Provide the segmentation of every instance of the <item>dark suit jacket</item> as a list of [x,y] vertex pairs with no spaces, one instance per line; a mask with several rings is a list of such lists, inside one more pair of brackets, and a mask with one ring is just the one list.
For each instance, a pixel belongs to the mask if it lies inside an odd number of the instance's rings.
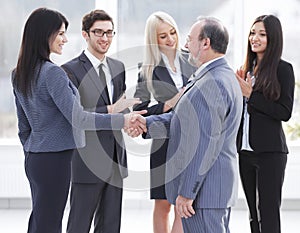
[[[178,92],[178,91],[162,59],[159,65],[154,68],[153,72],[152,83],[154,91],[153,96],[158,103],[152,106],[148,106],[150,102],[151,97],[151,93],[148,89],[146,80],[142,76],[139,72],[138,81],[134,97],[139,98],[142,102],[141,104],[134,106],[133,110],[140,110],[147,109],[147,113],[146,116],[151,115],[157,115],[163,113],[164,103],[168,100],[175,96]],[[196,69],[188,63],[187,59],[187,55],[183,55],[180,59],[180,66],[182,74],[183,85],[185,86],[188,80],[192,74]]]
[[[101,130],[101,131],[85,131],[86,141],[86,145],[83,149],[78,149],[74,155],[72,162],[72,182],[91,183],[99,182],[99,178],[102,180],[107,180],[119,170],[123,178],[127,176],[127,161],[125,147],[122,132],[118,131]],[[89,60],[83,52],[79,57],[77,57],[61,66],[67,73],[69,77],[78,89],[80,94],[81,102],[86,111],[102,113],[107,113],[107,108],[106,106],[110,104],[109,98],[104,91],[96,71]],[[126,91],[125,78],[125,68],[123,63],[117,60],[107,57],[107,61],[110,71],[114,87],[113,98],[113,103]]]
[[[147,111],[146,116],[153,115],[158,115],[163,113],[164,103],[168,100],[175,96],[178,92],[177,88],[164,63],[162,59],[158,66],[154,67],[152,80],[153,90],[154,90],[152,94],[154,98],[157,102],[157,104],[150,106],[151,93],[148,89],[147,82],[139,72],[138,81],[134,97],[139,98],[142,102],[141,104],[134,106],[133,110],[141,110],[146,109]],[[151,146],[150,168],[158,167],[154,170],[156,174],[151,173],[151,186],[156,187],[161,185],[165,183],[164,175],[164,166],[160,166],[165,163],[166,159],[166,155],[168,143],[168,139],[154,139]],[[195,70],[196,68],[190,65],[187,59],[187,54],[182,54],[179,59],[182,76],[183,85],[185,86],[189,78]]]
[[[139,98],[142,102],[141,104],[134,106],[133,110],[140,110],[147,109],[147,116],[152,115],[158,115],[163,113],[164,103],[168,100],[175,96],[178,92],[177,88],[164,63],[162,59],[159,65],[154,68],[153,73],[152,79],[153,91],[152,95],[157,102],[157,104],[150,106],[151,97],[151,93],[148,89],[147,82],[139,72],[138,81],[134,97]],[[168,144],[168,139],[155,139],[152,141],[151,148],[150,164],[151,172],[151,198],[155,199],[159,198],[160,199],[166,198],[164,190],[164,187],[160,187],[165,183],[165,170],[166,156]],[[182,54],[179,59],[182,76],[183,85],[185,86],[189,78],[195,70],[195,67],[191,66],[187,60],[187,54]]]
[[[266,152],[277,152],[288,153],[285,136],[282,126],[282,121],[287,121],[290,119],[292,112],[294,97],[295,78],[292,65],[285,61],[281,60],[277,70],[278,79],[281,87],[281,93],[280,98],[276,101],[267,100],[261,92],[257,91],[253,91],[248,101],[248,112],[250,116],[249,125],[249,142],[252,149],[257,153]],[[237,139],[237,147],[240,151],[242,143],[243,123],[242,119]]]

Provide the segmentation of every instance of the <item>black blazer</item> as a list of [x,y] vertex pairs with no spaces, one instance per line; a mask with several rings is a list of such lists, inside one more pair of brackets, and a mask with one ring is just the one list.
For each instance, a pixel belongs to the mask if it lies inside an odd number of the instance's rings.
[[[276,101],[267,100],[261,92],[257,91],[253,91],[248,101],[248,106],[247,110],[249,114],[249,142],[251,147],[256,153],[271,152],[288,153],[285,135],[282,126],[282,121],[288,121],[291,117],[294,99],[294,95],[295,79],[292,65],[285,61],[281,60],[277,70],[278,80],[281,87],[281,93],[280,98]],[[242,119],[237,138],[237,145],[238,151],[241,151],[243,127],[243,121]]]
[[[72,161],[72,182],[93,183],[98,182],[100,177],[101,180],[105,180],[112,176],[117,170],[119,170],[123,178],[127,176],[127,160],[123,136],[121,131],[85,131],[86,141],[86,145],[83,149],[78,149],[74,155]],[[79,91],[82,105],[86,111],[101,113],[108,113],[107,107],[110,103],[109,98],[103,88],[104,88],[99,81],[99,76],[89,60],[83,52],[80,56],[73,59],[62,66]],[[113,103],[126,91],[125,78],[125,68],[123,63],[115,59],[107,57],[108,66],[111,74],[114,87],[113,96]]]
[[[154,91],[152,94],[154,98],[158,103],[154,105],[150,106],[151,93],[148,89],[147,84],[143,76],[139,73],[138,78],[138,82],[134,96],[141,99],[142,103],[135,106],[132,108],[136,111],[146,109],[147,111],[145,116],[162,114],[164,106],[165,101],[170,99],[175,96],[178,92],[177,88],[164,63],[162,59],[157,67],[155,67],[153,71],[152,83]],[[153,139],[151,147],[151,155],[150,166],[151,168],[159,166],[165,161],[167,149],[168,141],[167,139]],[[186,85],[190,77],[196,69],[196,68],[190,65],[187,59],[189,54],[183,53],[180,57],[180,66],[182,75],[183,85]],[[164,175],[162,178],[164,179]]]
[[[138,83],[136,87],[136,91],[134,95],[135,98],[139,98],[142,102],[141,104],[134,106],[133,110],[137,111],[145,109],[148,111],[144,116],[163,114],[164,103],[168,100],[175,96],[178,92],[178,91],[162,59],[157,67],[155,67],[153,71],[152,83],[154,92],[152,94],[154,98],[158,103],[154,105],[149,106],[151,99],[151,93],[147,86],[147,82],[141,74],[140,72],[138,75]],[[187,60],[187,55],[185,54],[180,57],[180,66],[182,75],[183,85],[185,86],[188,80],[193,73],[197,69],[190,65]]]

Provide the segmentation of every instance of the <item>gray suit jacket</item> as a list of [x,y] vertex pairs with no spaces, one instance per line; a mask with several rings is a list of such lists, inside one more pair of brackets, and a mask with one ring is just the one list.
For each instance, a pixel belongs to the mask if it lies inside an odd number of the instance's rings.
[[167,154],[166,175],[166,190],[168,201],[174,204],[178,195],[193,199],[195,208],[226,208],[232,206],[237,198],[238,176],[236,138],[242,111],[242,94],[234,73],[223,57],[210,64],[200,72],[191,85],[188,84],[186,91],[178,103],[173,112],[156,116],[151,116],[147,118],[148,136],[154,138],[163,134],[169,138],[169,145]]
[[100,129],[103,130],[121,130],[124,122],[124,117],[120,114],[109,115],[107,114],[93,114],[83,110],[79,100],[79,94],[76,88],[68,78],[65,72],[58,66],[48,61],[44,61],[36,70],[35,75],[38,75],[36,85],[32,92],[32,96],[26,97],[16,89],[14,81],[14,71],[12,75],[14,91],[18,120],[19,137],[25,151],[30,152],[49,152],[62,151],[79,147],[83,147],[85,143],[84,130]]
[[[85,131],[86,143],[86,147],[76,150],[72,162],[72,182],[89,183],[95,183],[100,181],[100,179],[105,181],[120,172],[122,178],[127,177],[127,160],[124,142],[121,130],[112,131],[110,130],[102,130],[98,131]],[[99,80],[99,76],[89,60],[83,52],[81,55],[68,62],[62,66],[72,81],[79,90],[81,102],[86,111],[101,113],[107,113],[107,107],[110,103],[109,98],[106,93],[103,86]],[[125,68],[123,63],[115,59],[107,57],[107,61],[110,71],[114,88],[113,95],[113,102],[116,102],[119,97],[126,91],[125,78]]]

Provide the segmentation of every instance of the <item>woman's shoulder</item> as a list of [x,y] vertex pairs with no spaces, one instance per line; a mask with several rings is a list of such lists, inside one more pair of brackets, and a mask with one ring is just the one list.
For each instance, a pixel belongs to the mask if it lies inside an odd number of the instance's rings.
[[284,60],[280,60],[277,70],[278,80],[281,82],[288,80],[294,82],[295,79],[294,72],[292,64]]
[[292,64],[289,62],[285,60],[281,59],[279,62],[278,68],[280,69],[281,68],[292,68]]
[[42,65],[41,69],[43,70],[41,71],[46,71],[46,72],[50,71],[53,72],[64,72],[62,68],[56,64],[51,62],[52,61],[45,61]]
[[43,63],[40,72],[40,78],[44,80],[47,84],[47,85],[50,83],[58,83],[65,82],[66,80],[70,80],[67,77],[67,75],[63,69],[59,66],[54,63],[50,62],[51,61],[47,61]]
[[66,76],[66,74],[64,70],[59,66],[56,64],[49,61],[47,61],[42,64],[40,72],[40,76],[42,76],[46,78],[47,80],[48,78],[55,79],[56,77],[58,78],[62,76]]

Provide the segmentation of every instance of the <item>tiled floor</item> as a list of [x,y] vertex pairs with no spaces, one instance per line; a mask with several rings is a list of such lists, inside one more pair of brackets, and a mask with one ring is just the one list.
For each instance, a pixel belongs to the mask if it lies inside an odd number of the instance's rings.
[[[121,233],[152,233],[152,211],[151,204],[146,206],[140,206],[132,207],[136,205],[131,205],[131,207],[127,207],[123,208],[122,223]],[[0,209],[0,233],[25,233],[27,228],[27,222],[30,211],[29,209]],[[292,211],[282,210],[282,233],[299,233],[300,223],[300,211]],[[247,211],[244,209],[233,209],[231,217],[231,233],[250,233],[247,220]],[[68,213],[68,209],[67,207],[63,221],[63,232],[65,232]]]

